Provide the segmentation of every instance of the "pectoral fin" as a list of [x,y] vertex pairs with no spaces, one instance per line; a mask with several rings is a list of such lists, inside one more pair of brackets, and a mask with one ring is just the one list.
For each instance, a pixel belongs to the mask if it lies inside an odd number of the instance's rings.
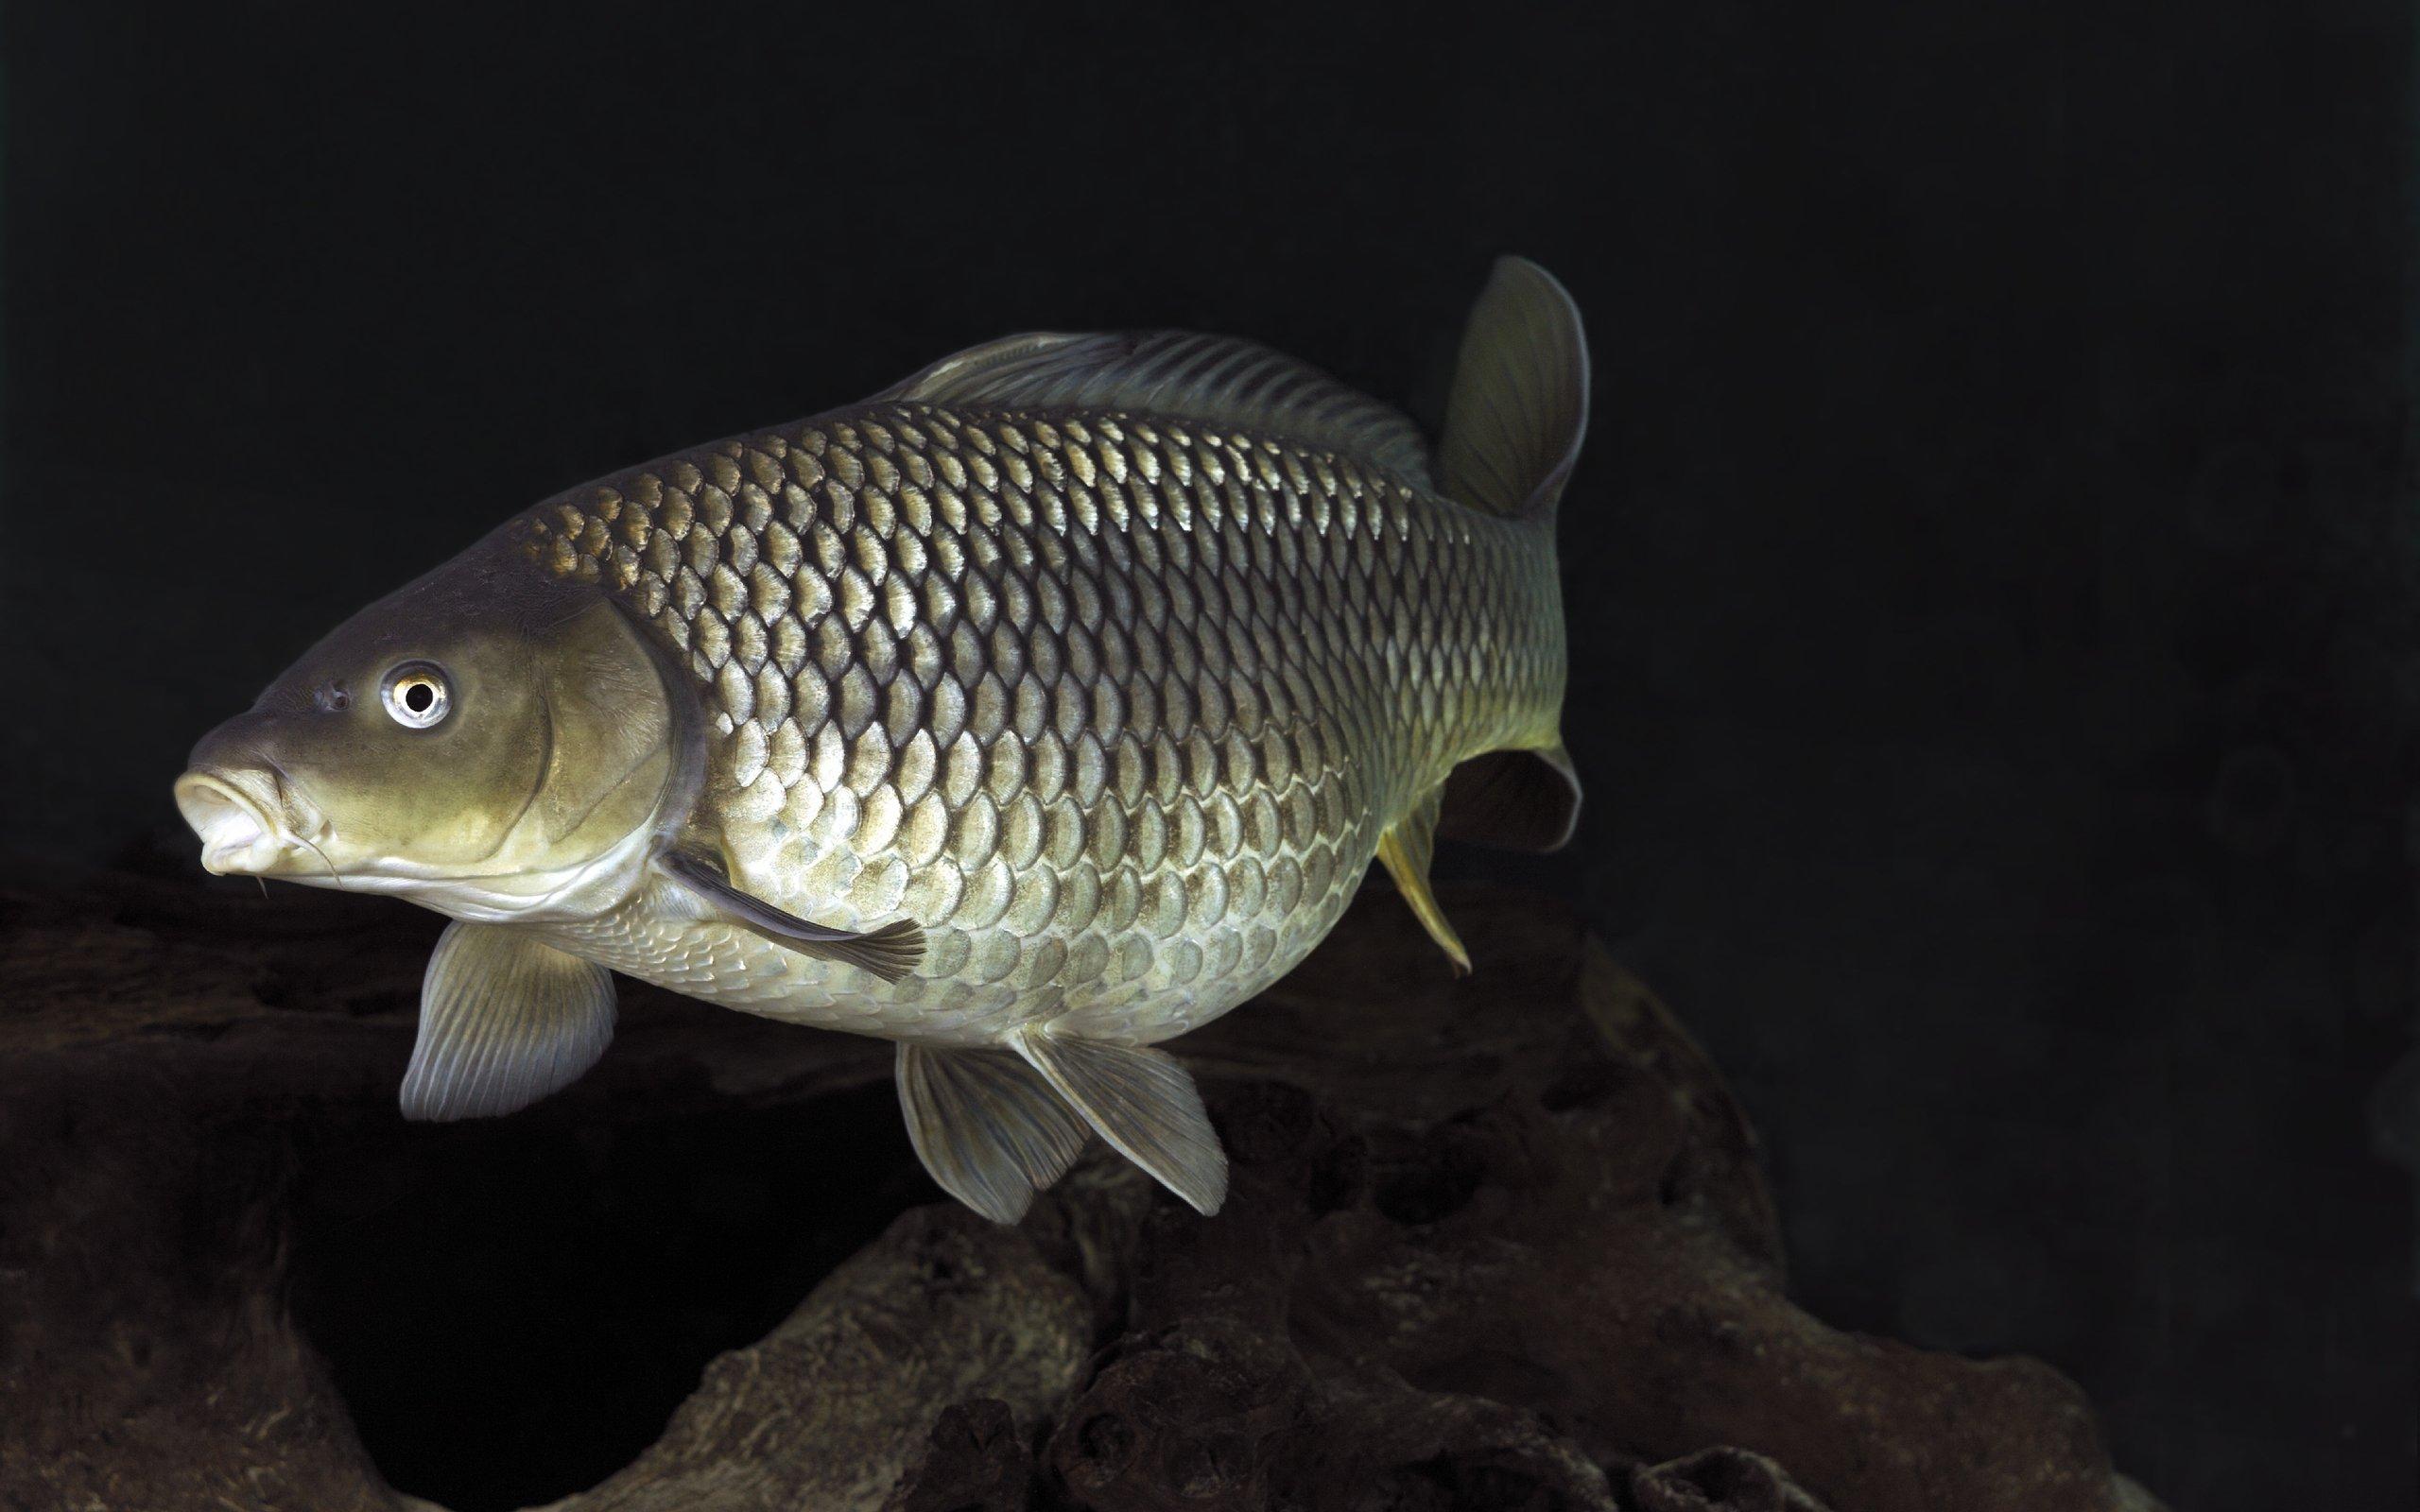
[[902,1043],[896,1059],[896,1080],[911,1142],[928,1171],[945,1191],[992,1221],[1012,1224],[1024,1215],[1035,1193],[1054,1183],[1076,1159],[1087,1137],[1086,1125],[1033,1067],[1010,1050],[929,1047]]
[[424,974],[418,1036],[401,1091],[402,1110],[408,1119],[442,1121],[511,1113],[576,1080],[598,1060],[613,1034],[616,998],[609,971],[508,927],[455,921],[442,934]]
[[1444,788],[1432,789],[1401,821],[1383,832],[1376,854],[1418,919],[1452,962],[1457,975],[1468,975],[1473,969],[1467,951],[1437,902],[1427,875],[1433,855],[1435,832]]
[[666,876],[730,919],[768,939],[808,956],[843,962],[866,970],[887,981],[897,981],[912,971],[924,954],[926,940],[914,920],[902,919],[867,933],[815,924],[753,897],[733,885],[715,864],[691,852],[671,850],[657,858],[656,865]]
[[1227,1181],[1226,1160],[1189,1073],[1172,1057],[1156,1049],[1051,1036],[1035,1028],[1019,1034],[1015,1047],[1092,1127],[1119,1151],[1204,1215],[1215,1213],[1223,1201]]

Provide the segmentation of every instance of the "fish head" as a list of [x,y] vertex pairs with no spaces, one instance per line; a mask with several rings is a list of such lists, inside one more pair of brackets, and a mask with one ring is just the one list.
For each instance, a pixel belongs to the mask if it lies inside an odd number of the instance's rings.
[[449,901],[508,914],[538,905],[652,831],[684,764],[672,688],[642,633],[596,587],[550,577],[514,552],[476,550],[366,609],[327,635],[267,688],[252,707],[202,736],[173,791],[209,870],[405,894],[453,913]]

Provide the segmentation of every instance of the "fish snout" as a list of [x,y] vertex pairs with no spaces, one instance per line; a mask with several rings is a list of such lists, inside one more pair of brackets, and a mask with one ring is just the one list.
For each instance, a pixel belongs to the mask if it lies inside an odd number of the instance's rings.
[[240,715],[206,734],[189,756],[189,769],[175,782],[174,797],[183,817],[202,842],[202,865],[214,874],[260,874],[271,872],[297,843],[296,813],[277,767],[258,747],[258,715]]

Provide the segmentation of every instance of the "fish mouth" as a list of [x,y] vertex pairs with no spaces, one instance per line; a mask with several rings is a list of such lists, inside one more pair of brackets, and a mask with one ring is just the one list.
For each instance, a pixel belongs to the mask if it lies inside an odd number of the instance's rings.
[[184,773],[175,783],[174,796],[182,816],[202,842],[201,864],[207,871],[216,875],[267,874],[295,845],[285,833],[272,807],[243,788],[231,776],[197,770]]

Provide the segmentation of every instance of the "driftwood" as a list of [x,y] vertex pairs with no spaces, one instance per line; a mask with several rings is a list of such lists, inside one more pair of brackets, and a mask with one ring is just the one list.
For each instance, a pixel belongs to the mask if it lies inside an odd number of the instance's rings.
[[1374,889],[1310,962],[1261,1000],[1184,1040],[1235,1163],[1229,1206],[1205,1222],[1098,1150],[1016,1229],[996,1228],[942,1200],[915,1169],[890,1102],[889,1045],[767,1023],[627,986],[621,1033],[595,1074],[513,1121],[447,1127],[404,1125],[393,1108],[433,919],[395,903],[111,875],[69,890],[24,884],[0,895],[0,1507],[470,1509],[554,1500],[554,1512],[729,1512],[771,1508],[1437,1509],[2116,1509],[2153,1504],[2107,1465],[2088,1406],[2061,1376],[2025,1359],[1977,1363],[1834,1332],[1792,1307],[1752,1135],[1717,1074],[1666,1009],[1554,903],[1494,890],[1446,894],[1478,973],[1458,984],[1395,898]]

